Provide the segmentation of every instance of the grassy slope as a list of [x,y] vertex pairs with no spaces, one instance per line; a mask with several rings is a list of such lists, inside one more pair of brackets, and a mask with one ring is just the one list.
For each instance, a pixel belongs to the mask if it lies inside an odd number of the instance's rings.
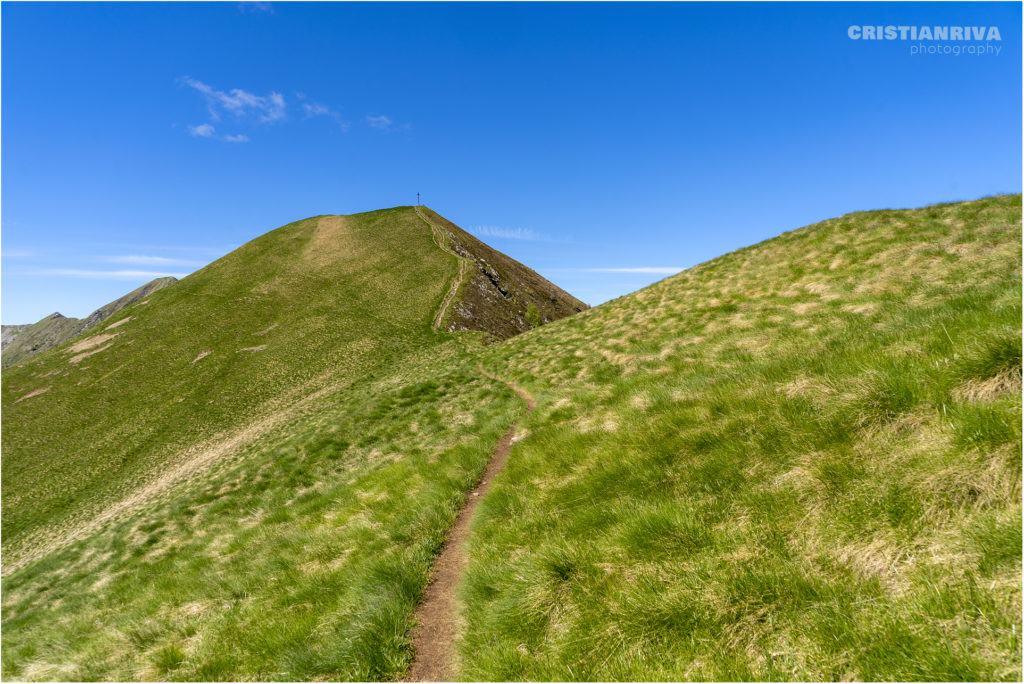
[[[469,625],[464,674],[484,678],[919,677],[985,676],[1019,676],[1020,537],[1019,386],[1019,197],[912,212],[872,212],[821,224],[717,260],[626,298],[487,349],[484,365],[529,387],[541,402],[506,471],[482,506],[466,594]],[[468,486],[486,462],[496,439],[522,408],[509,391],[481,377],[459,342],[425,334],[417,350],[400,353],[300,405],[241,454],[100,531],[3,579],[3,677],[22,679],[387,679],[401,676],[409,660],[408,627],[433,556]],[[427,311],[416,329],[430,330]]]
[[531,430],[479,511],[464,597],[467,604],[463,675],[472,679],[600,680],[619,679],[1014,679],[1021,677],[1021,198],[1010,196],[916,210],[858,213],[814,225],[711,261],[632,295],[491,347],[483,364],[533,391],[541,407],[523,423]]
[[330,394],[316,407],[247,448],[237,463],[183,485],[150,507],[4,578],[2,675],[7,679],[368,680],[395,679],[405,672],[411,657],[408,635],[415,606],[427,581],[430,565],[470,486],[482,472],[495,442],[521,409],[518,399],[504,386],[481,377],[460,343],[453,341],[406,358],[377,377]]
[[[430,233],[408,207],[351,216],[337,230],[313,217],[267,233],[170,288],[152,294],[147,303],[124,308],[115,329],[102,325],[70,343],[6,370],[3,377],[3,546],[5,566],[56,534],[63,534],[108,505],[152,481],[169,466],[194,455],[195,445],[214,441],[259,418],[285,411],[323,387],[348,383],[415,349],[440,342],[430,329],[430,319],[457,267],[454,258],[435,248]],[[100,351],[75,362],[76,354]]]
[[[218,430],[230,434],[239,423],[265,424],[261,432],[233,443],[197,477],[180,477],[64,547],[7,574],[3,594],[3,677],[9,679],[389,679],[403,673],[411,656],[407,633],[432,560],[471,483],[480,475],[496,441],[521,407],[506,387],[480,376],[464,345],[480,338],[475,332],[456,339],[431,332],[431,319],[457,269],[456,259],[435,247],[429,229],[407,208],[346,217],[347,231],[328,235],[316,251],[318,220],[311,219],[271,232],[124,314],[131,321],[83,338],[123,331],[109,348],[72,365],[65,347],[4,373],[4,562],[29,557],[52,530],[63,531],[149,484],[193,452],[185,447]],[[47,393],[16,401],[39,386],[52,386]],[[266,343],[258,353],[238,350]]]

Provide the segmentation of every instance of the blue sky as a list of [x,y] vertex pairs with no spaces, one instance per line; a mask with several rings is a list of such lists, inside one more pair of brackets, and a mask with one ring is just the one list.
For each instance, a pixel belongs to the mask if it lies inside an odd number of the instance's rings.
[[[56,310],[79,317],[162,273],[188,273],[261,233],[312,214],[358,212],[415,202],[415,197],[593,305],[626,294],[677,270],[806,224],[855,210],[922,205],[1021,190],[1021,5],[1017,3],[795,4],[642,4],[24,3],[2,4],[2,322],[30,323]],[[851,40],[849,25],[998,26],[1002,40],[967,44],[998,47],[1000,54],[912,55],[913,41]]]

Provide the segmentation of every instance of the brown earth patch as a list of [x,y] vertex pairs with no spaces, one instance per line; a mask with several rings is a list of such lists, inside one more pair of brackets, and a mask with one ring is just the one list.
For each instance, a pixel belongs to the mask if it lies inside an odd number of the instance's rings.
[[45,388],[37,389],[30,392],[24,395],[15,401],[15,403],[19,403],[19,402],[32,397],[37,396],[46,392],[52,388],[50,386]]
[[135,317],[129,316],[114,323],[106,327],[105,330],[110,330],[118,327],[128,322]]
[[99,346],[115,337],[121,333],[114,333],[110,334],[103,334],[97,335],[87,338],[69,346],[65,352],[69,354],[75,354],[89,350]]
[[195,363],[213,353],[211,350],[206,350],[200,352],[190,363],[190,365]]
[[92,349],[92,350],[83,352],[69,359],[69,364],[77,364],[86,358],[93,355],[106,350],[112,346],[114,342],[110,342],[102,347]]
[[265,350],[268,346],[265,344],[253,347],[244,348],[238,351],[255,352]]

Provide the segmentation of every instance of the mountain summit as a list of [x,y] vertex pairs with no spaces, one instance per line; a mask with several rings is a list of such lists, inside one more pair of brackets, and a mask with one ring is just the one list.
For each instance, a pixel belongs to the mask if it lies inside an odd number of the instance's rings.
[[[301,400],[327,388],[347,385],[412,353],[449,341],[448,331],[475,330],[500,340],[588,307],[526,267],[491,248],[427,208],[407,206],[346,216],[317,216],[281,227],[257,238],[169,287],[158,289],[151,284],[101,310],[103,323],[5,370],[3,387],[5,460],[3,530],[8,563],[18,555],[15,549],[35,531],[61,529],[70,501],[76,517],[83,505],[99,510],[128,486],[166,475],[169,458],[180,467],[182,455],[209,439],[226,438],[262,419],[277,422]],[[95,314],[85,321],[60,317],[40,323],[70,323],[76,334]],[[30,491],[34,505],[24,506]],[[32,331],[21,331],[15,343]]]

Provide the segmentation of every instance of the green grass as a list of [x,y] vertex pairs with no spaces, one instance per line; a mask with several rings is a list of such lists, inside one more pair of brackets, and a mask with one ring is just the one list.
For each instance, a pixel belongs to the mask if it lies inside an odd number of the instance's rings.
[[[481,349],[479,334],[434,335],[429,324],[458,267],[407,208],[348,217],[357,242],[323,262],[305,259],[317,221],[300,222],[269,234],[124,313],[133,317],[109,349],[72,365],[62,348],[4,373],[3,557],[33,561],[3,577],[2,674],[5,679],[386,680],[403,677],[410,659],[413,612],[448,527],[502,432],[518,419],[525,435],[477,512],[461,596],[465,606],[460,673],[466,679],[614,680],[767,679],[1019,679],[1021,675],[1021,213],[1019,195],[909,211],[865,212],[827,221],[722,257],[614,302]],[[145,490],[196,443],[211,444],[254,421],[261,426],[194,474]],[[140,490],[151,494],[55,552],[37,553],[50,534],[64,534],[120,498]],[[511,390],[476,373],[476,361],[533,392],[539,408],[528,416]],[[401,253],[386,249],[398,236],[407,241]],[[49,381],[49,392],[16,401]]]
[[[63,346],[5,370],[3,377],[3,537],[5,565],[31,553],[54,537],[73,530],[110,504],[149,484],[201,444],[216,444],[259,418],[275,419],[318,391],[355,382],[419,349],[442,341],[430,328],[431,317],[457,267],[455,259],[435,248],[429,233],[409,207],[348,216],[341,231],[320,230],[317,218],[294,223],[261,236],[182,281],[122,310],[115,319],[131,319],[108,332],[104,324]],[[117,334],[82,353],[98,352],[75,361],[78,345]]]
[[158,503],[5,578],[3,613],[3,674],[5,679],[365,680],[394,679],[404,673],[411,655],[407,632],[431,564],[464,497],[489,458],[493,445],[521,408],[510,390],[479,375],[459,345],[453,343],[392,368],[386,377],[332,395],[317,412],[279,430],[245,451],[236,465],[178,488]]
[[468,491],[482,473],[496,441],[522,409],[514,392],[478,373],[472,348],[486,337],[479,333],[435,334],[430,325],[458,268],[458,259],[435,246],[429,227],[406,207],[344,217],[314,217],[270,232],[59,348],[16,365],[4,372],[3,585],[2,673],[5,679],[285,679],[395,679],[409,666],[412,617],[433,560]]
[[472,679],[595,680],[805,679],[1019,680],[1021,673],[1021,385],[1020,196],[908,211],[866,212],[828,221],[717,259],[619,300],[490,348],[485,363],[532,391],[541,402],[505,473],[480,508],[464,592],[468,630],[462,643],[463,676]]

